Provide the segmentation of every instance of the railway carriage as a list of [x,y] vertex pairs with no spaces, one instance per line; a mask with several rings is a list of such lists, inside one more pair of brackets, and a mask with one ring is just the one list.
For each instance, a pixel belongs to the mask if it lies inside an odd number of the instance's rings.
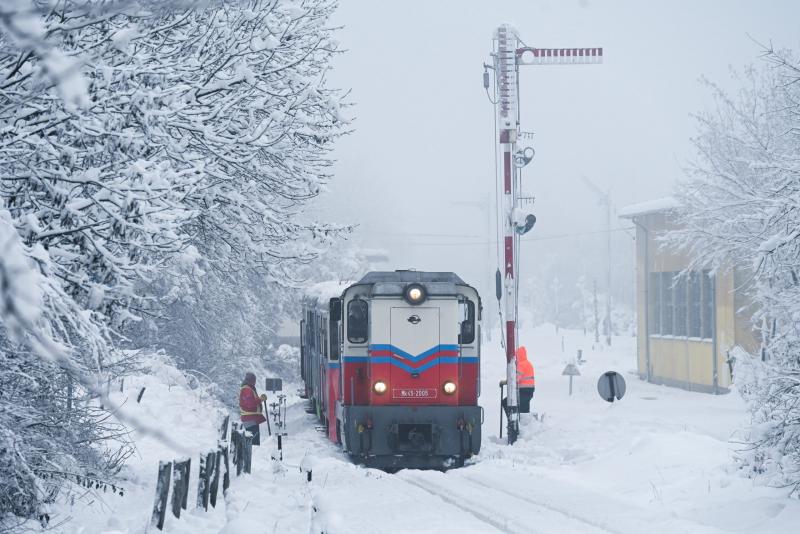
[[308,396],[330,439],[358,462],[381,468],[438,467],[461,463],[480,449],[482,412],[477,402],[480,392],[480,325],[481,305],[478,293],[453,273],[397,271],[369,273],[326,303],[319,298],[306,299],[301,327],[301,373]]

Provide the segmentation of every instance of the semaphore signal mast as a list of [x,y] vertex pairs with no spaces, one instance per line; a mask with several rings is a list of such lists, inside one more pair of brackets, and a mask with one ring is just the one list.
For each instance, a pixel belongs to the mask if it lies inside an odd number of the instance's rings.
[[519,432],[519,408],[516,369],[516,351],[518,343],[518,264],[519,238],[534,226],[535,216],[522,214],[520,203],[520,170],[533,159],[532,147],[517,149],[519,134],[519,65],[590,64],[602,63],[603,48],[535,48],[522,45],[515,30],[509,24],[502,24],[494,34],[493,65],[484,65],[484,86],[488,91],[490,84],[488,69],[493,69],[495,76],[495,104],[497,113],[496,126],[502,159],[502,179],[496,187],[501,187],[503,223],[499,229],[504,245],[503,277],[498,269],[498,293],[499,307],[505,319],[505,344],[507,363],[507,399],[510,415],[508,419],[508,444],[514,444]]

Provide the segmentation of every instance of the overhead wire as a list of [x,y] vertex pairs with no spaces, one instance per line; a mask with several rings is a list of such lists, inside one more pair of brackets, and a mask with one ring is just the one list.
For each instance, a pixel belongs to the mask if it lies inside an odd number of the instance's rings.
[[[561,234],[546,236],[526,238],[520,238],[520,242],[531,242],[578,237],[601,234],[621,232],[629,232],[634,228],[628,227],[621,227],[608,230],[602,230]],[[500,239],[488,241],[448,242],[437,242],[433,243],[427,242],[404,241],[403,243],[422,246],[483,246],[493,243],[497,243],[498,253],[499,257],[499,249]],[[382,234],[385,235],[393,235],[397,237],[423,237],[428,236],[432,237],[455,238],[471,237],[471,236],[452,234]]]

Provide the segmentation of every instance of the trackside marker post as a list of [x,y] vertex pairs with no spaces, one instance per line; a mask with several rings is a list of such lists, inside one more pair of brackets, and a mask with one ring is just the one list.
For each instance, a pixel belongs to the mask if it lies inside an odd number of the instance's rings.
[[569,395],[572,396],[573,386],[573,376],[580,376],[580,371],[574,363],[568,363],[562,372],[562,375],[569,377]]

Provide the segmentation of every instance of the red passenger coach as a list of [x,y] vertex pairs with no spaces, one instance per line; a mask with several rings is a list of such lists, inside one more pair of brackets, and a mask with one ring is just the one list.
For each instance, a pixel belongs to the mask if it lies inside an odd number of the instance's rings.
[[393,272],[372,272],[323,305],[318,298],[306,298],[301,332],[301,372],[308,396],[330,439],[356,460],[375,467],[438,467],[454,463],[458,465],[479,451],[482,413],[477,401],[480,391],[480,299],[478,293],[453,273],[397,271]]

